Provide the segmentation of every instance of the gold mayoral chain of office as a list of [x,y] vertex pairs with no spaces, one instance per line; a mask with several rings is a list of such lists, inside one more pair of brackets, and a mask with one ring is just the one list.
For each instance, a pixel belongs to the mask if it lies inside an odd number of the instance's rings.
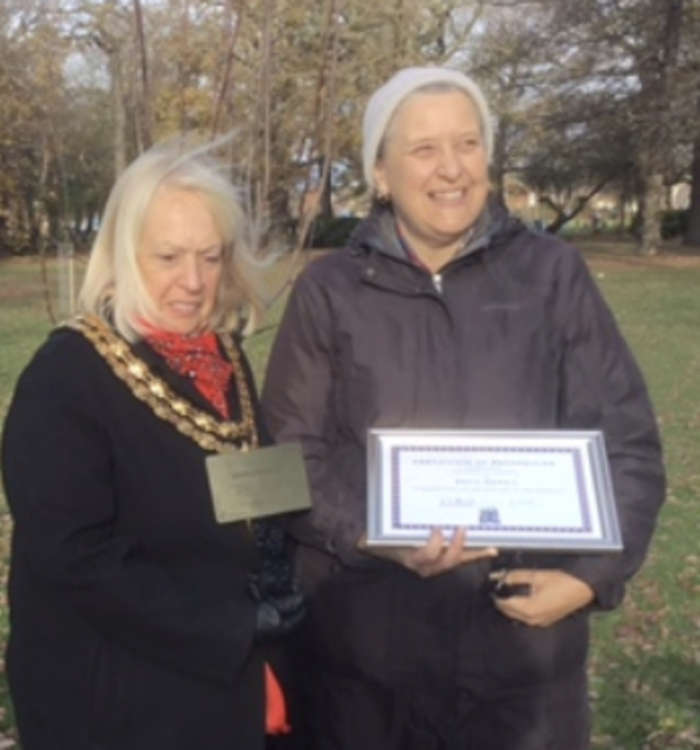
[[240,405],[241,419],[237,421],[220,420],[196,407],[173,391],[162,379],[153,374],[146,363],[135,355],[128,343],[103,321],[95,316],[77,316],[67,324],[83,334],[106,361],[116,376],[126,384],[136,398],[147,404],[159,418],[170,423],[180,432],[198,444],[203,450],[221,452],[230,450],[237,441],[241,450],[257,447],[258,439],[251,396],[244,374],[239,351],[230,336],[218,336],[223,348],[232,365]]

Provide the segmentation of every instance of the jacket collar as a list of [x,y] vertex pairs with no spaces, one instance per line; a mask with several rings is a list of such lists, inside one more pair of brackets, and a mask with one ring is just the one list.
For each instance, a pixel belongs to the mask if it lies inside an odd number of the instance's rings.
[[[350,248],[367,252],[375,251],[404,262],[411,262],[398,233],[392,206],[381,205],[374,208],[368,217],[360,223],[351,236],[349,242]],[[520,226],[520,222],[509,215],[507,209],[495,195],[491,194],[477,220],[467,232],[461,249],[451,262],[488,247],[501,235],[512,233],[516,226]]]

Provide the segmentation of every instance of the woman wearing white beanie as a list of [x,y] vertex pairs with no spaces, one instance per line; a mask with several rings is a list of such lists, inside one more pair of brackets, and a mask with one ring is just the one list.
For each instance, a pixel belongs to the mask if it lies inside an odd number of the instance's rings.
[[[586,666],[589,610],[614,608],[622,599],[625,582],[642,562],[664,492],[664,475],[655,420],[641,375],[578,252],[555,237],[531,232],[490,195],[488,167],[493,137],[488,107],[476,83],[456,70],[411,67],[399,72],[369,98],[363,125],[363,173],[374,198],[371,214],[357,229],[347,248],[309,265],[295,285],[269,363],[262,407],[276,439],[302,441],[313,495],[313,510],[293,522],[298,568],[312,599],[300,651],[308,683],[310,747],[326,750],[585,750],[589,741]],[[604,430],[625,548],[621,554],[557,554],[465,547],[469,531],[455,530],[448,542],[440,531],[426,529],[426,545],[418,548],[366,548],[366,434],[370,427],[437,429],[597,429]]]

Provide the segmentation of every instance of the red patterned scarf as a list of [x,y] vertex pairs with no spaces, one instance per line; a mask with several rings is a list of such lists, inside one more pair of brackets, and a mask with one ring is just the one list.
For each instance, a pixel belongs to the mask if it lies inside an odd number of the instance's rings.
[[157,330],[149,330],[145,335],[145,339],[154,350],[164,358],[171,369],[179,374],[192,379],[195,386],[216,409],[222,417],[228,419],[230,415],[226,397],[234,367],[221,355],[218,345],[216,335],[212,332],[190,337],[175,333]]

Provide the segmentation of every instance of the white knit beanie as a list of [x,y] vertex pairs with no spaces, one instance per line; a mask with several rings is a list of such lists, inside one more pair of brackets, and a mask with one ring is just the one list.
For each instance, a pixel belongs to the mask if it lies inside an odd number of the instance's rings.
[[438,67],[411,67],[400,70],[382,86],[375,91],[367,103],[363,121],[363,167],[366,183],[370,190],[374,188],[374,178],[373,173],[378,149],[392,115],[403,100],[417,89],[427,85],[438,83],[448,83],[463,89],[475,105],[480,118],[487,155],[490,162],[493,144],[493,128],[487,103],[478,85],[470,78],[456,70]]

